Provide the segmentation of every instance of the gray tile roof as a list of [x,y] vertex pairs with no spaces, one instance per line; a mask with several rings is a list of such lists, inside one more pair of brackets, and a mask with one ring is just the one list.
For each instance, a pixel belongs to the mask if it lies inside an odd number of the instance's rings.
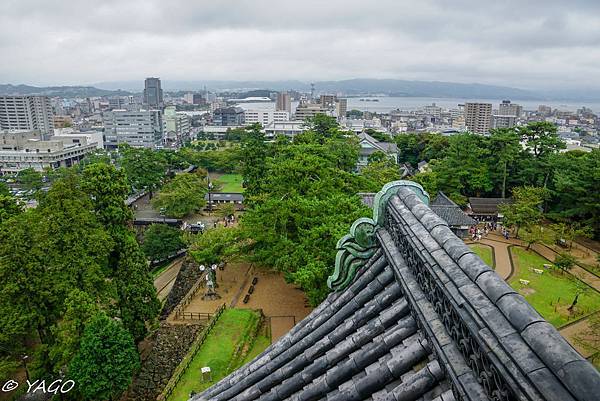
[[462,209],[442,192],[440,191],[436,197],[431,203],[430,206],[431,210],[447,222],[450,227],[454,227],[469,226],[477,223],[476,221],[465,213]]
[[489,198],[469,197],[469,204],[471,209],[474,214],[498,214],[498,206],[501,204],[508,204],[512,203],[512,199],[508,198]]
[[558,401],[595,400],[600,392],[600,374],[586,361],[517,293],[450,231],[448,224],[419,199],[409,187],[400,187],[386,204],[384,221],[375,231],[377,249],[347,287],[331,294],[311,314],[252,361],[196,397],[192,400],[292,400],[296,401],[323,400],[329,401],[424,400],[554,400]]
[[[213,192],[210,196],[212,201],[214,202],[219,201],[239,202],[243,202],[244,198],[243,194],[241,193],[231,193],[217,192]],[[209,193],[205,194],[205,200],[209,200]]]

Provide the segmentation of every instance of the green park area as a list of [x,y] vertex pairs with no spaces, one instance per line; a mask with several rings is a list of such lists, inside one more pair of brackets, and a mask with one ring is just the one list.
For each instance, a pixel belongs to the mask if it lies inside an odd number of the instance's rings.
[[243,192],[242,181],[242,176],[239,174],[223,174],[215,180],[220,187],[220,192],[241,193]]
[[[556,327],[560,327],[567,323],[596,311],[600,310],[600,294],[569,273],[561,271],[555,268],[545,269],[542,265],[552,263],[533,251],[517,247],[510,247],[511,254],[515,267],[515,274],[509,281],[510,285],[527,299],[530,304],[547,320]],[[579,293],[576,306],[569,311],[570,307],[575,299]],[[543,269],[542,275],[537,273],[533,269]],[[519,280],[528,280],[529,284],[524,284]]]
[[493,252],[492,248],[490,246],[479,244],[470,244],[469,247],[488,265],[492,267],[494,267],[494,263]]
[[[196,354],[168,400],[173,401],[187,401],[192,391],[198,393],[206,389],[263,351],[270,344],[270,340],[267,336],[257,335],[255,340],[252,336],[260,322],[259,312],[243,309],[226,309],[219,318],[212,330]],[[212,381],[202,382],[201,367],[210,367]]]

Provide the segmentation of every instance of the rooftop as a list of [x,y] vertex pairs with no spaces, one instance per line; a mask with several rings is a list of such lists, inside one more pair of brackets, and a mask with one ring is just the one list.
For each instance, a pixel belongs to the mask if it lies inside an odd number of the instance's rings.
[[373,218],[361,218],[352,225],[350,233],[338,241],[335,272],[327,281],[333,292],[308,316],[251,362],[234,372],[192,400],[296,400],[358,401],[401,400],[449,401],[454,400],[554,400],[558,401],[595,400],[600,392],[600,374],[571,347],[525,300],[508,285],[449,229],[448,225],[429,208],[429,195],[417,184],[407,181],[388,183],[373,199]]

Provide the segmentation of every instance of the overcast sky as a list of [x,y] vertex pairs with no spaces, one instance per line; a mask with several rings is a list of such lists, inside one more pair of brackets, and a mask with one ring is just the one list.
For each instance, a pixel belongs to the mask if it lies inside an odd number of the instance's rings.
[[600,1],[554,0],[535,1],[429,0],[409,1],[389,0],[165,0],[0,0],[0,83],[53,84],[61,85],[142,79],[147,76],[159,76],[164,80],[335,80],[353,78],[391,78],[486,83],[528,88],[600,87]]

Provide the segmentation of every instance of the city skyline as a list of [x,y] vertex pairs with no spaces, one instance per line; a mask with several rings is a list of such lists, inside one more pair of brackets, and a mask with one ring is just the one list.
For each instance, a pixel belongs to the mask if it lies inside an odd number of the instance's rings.
[[[276,79],[325,80],[361,77],[491,84],[530,89],[562,88],[591,89],[600,79],[600,69],[595,62],[600,56],[598,25],[600,5],[590,1],[578,1],[576,6],[556,1],[544,2],[544,7],[512,1],[485,5],[472,1],[452,2],[428,1],[415,4],[383,0],[375,6],[352,1],[306,2],[282,5],[268,0],[243,3],[228,2],[191,4],[181,1],[167,3],[151,2],[106,3],[41,1],[4,2],[0,8],[0,54],[10,55],[11,61],[0,69],[0,82],[40,85],[68,85],[137,79],[142,76],[162,76],[175,80],[194,79],[271,80]],[[39,60],[44,60],[44,70],[39,69]]]

